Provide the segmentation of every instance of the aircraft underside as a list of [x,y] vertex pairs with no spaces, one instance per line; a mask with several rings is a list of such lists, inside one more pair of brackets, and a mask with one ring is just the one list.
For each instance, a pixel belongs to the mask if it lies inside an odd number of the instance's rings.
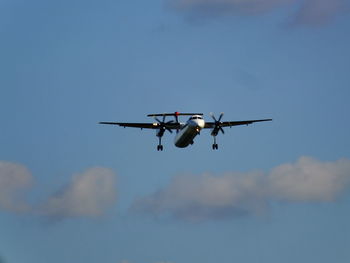
[[[213,114],[210,115],[215,122],[205,122],[203,118],[203,113],[182,113],[177,112],[173,113],[149,114],[148,117],[153,117],[157,122],[150,123],[108,122],[100,122],[100,124],[117,125],[124,127],[129,127],[145,129],[154,129],[158,132],[155,133],[159,140],[157,147],[157,151],[163,151],[163,146],[161,141],[166,131],[172,132],[176,129],[176,134],[174,142],[175,146],[180,148],[184,148],[194,143],[194,138],[199,134],[201,130],[207,128],[212,129],[211,134],[214,141],[212,145],[213,150],[218,150],[218,145],[216,141],[216,137],[220,131],[223,135],[224,133],[223,127],[229,127],[241,125],[248,125],[257,122],[271,121],[272,119],[249,120],[239,121],[228,121],[222,122],[223,113],[222,112],[217,120]],[[180,123],[178,117],[183,115],[191,116],[186,123]],[[166,116],[173,116],[175,120],[166,121]],[[163,116],[162,120],[158,119],[157,116]]]

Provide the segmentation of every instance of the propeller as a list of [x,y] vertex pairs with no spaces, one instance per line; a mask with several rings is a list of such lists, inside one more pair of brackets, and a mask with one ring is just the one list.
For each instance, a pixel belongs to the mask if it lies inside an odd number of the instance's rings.
[[165,122],[165,120],[166,116],[164,115],[163,114],[163,119],[161,120],[156,117],[155,118],[155,119],[158,123],[159,129],[158,136],[162,137],[165,131],[166,130],[170,132],[171,133],[173,132],[170,128],[166,127],[166,123],[167,124],[175,122],[172,120]]
[[212,136],[217,136],[219,131],[223,132],[221,133],[223,134],[225,133],[221,125],[222,124],[221,120],[224,114],[225,113],[221,113],[218,119],[217,120],[213,113],[210,113],[210,115],[213,119],[215,123],[213,124],[215,125],[211,133]]

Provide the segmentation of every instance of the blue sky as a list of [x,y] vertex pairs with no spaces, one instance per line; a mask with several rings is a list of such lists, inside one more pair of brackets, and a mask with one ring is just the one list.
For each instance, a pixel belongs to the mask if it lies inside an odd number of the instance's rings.
[[[350,229],[349,224],[350,187],[349,98],[350,69],[349,0],[293,0],[287,1],[191,0],[125,1],[88,1],[0,0],[0,146],[0,262],[107,262],[126,263],[249,262],[349,262]],[[225,112],[224,120],[274,118],[273,122],[225,129],[227,133],[218,136],[219,151],[212,151],[210,131],[203,131],[190,148],[178,149],[173,144],[173,135],[167,133],[163,140],[164,152],[156,152],[157,139],[154,131],[96,125],[98,121],[147,122],[149,112],[203,112],[209,121],[209,112]]]

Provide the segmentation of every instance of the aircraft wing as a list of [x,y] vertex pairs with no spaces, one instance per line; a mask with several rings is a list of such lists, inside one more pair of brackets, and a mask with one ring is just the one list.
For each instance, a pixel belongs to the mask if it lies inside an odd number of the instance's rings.
[[[222,127],[229,127],[243,125],[248,125],[257,122],[272,121],[272,119],[261,119],[259,120],[253,120],[235,121],[230,121],[220,122],[219,126]],[[213,128],[217,125],[216,124],[215,122],[206,122],[204,128]]]
[[99,122],[99,124],[116,125],[123,127],[129,127],[145,129],[159,129],[161,125],[162,126],[165,128],[166,129],[180,129],[180,123],[170,122],[172,123],[165,123],[162,125],[160,123],[154,122],[156,123],[129,123],[111,122]]

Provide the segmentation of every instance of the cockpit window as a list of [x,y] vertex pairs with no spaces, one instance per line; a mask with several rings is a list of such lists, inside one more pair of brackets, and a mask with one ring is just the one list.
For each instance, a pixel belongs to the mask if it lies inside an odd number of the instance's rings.
[[202,119],[202,117],[200,116],[194,116],[190,118],[190,120],[197,119]]

